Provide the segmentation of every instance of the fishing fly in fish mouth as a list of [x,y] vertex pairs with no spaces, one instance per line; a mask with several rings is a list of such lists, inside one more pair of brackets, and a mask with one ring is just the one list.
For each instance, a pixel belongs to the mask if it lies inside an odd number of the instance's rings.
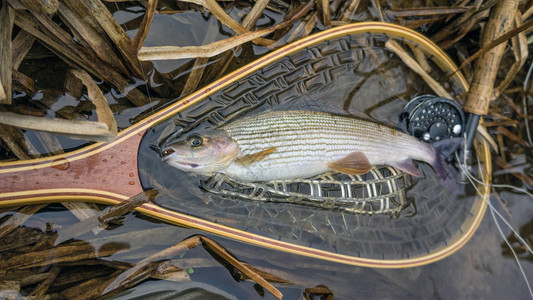
[[330,171],[336,171],[346,174],[355,175],[367,173],[374,165],[387,165],[395,167],[413,176],[419,176],[419,172],[412,160],[425,162],[431,165],[441,180],[445,183],[451,179],[444,158],[454,152],[459,145],[456,138],[430,145],[400,131],[372,122],[349,117],[314,111],[273,111],[258,115],[244,118],[215,129],[191,135],[182,140],[164,145],[161,152],[164,162],[178,169],[206,175],[222,173],[234,179],[246,182],[306,178]]

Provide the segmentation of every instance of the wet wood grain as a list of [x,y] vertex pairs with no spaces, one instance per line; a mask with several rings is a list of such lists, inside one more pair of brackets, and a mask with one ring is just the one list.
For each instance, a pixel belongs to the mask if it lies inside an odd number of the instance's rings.
[[[82,159],[75,160],[59,159],[53,166],[50,161],[44,161],[40,163],[46,166],[42,168],[36,167],[14,173],[0,173],[0,179],[4,184],[0,186],[0,193],[8,193],[32,190],[36,192],[43,190],[55,190],[51,192],[42,191],[42,195],[68,195],[75,199],[84,195],[94,195],[95,191],[104,191],[128,197],[134,196],[142,192],[138,176],[137,159],[138,146],[143,133],[133,135],[115,146],[101,151],[97,151]],[[3,195],[11,200],[20,197],[15,195]]]

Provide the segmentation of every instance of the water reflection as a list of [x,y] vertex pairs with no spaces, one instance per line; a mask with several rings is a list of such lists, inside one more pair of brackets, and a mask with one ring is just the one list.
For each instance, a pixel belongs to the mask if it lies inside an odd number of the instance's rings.
[[[508,234],[507,239],[511,246],[514,251],[520,260],[525,260],[533,263],[533,255],[517,236],[517,235],[513,233],[509,235]],[[518,232],[520,236],[526,243],[530,248],[533,247],[533,219],[528,222],[529,223],[524,224],[519,227]],[[515,257],[508,244],[505,241],[501,243],[502,253],[503,256],[515,259]]]

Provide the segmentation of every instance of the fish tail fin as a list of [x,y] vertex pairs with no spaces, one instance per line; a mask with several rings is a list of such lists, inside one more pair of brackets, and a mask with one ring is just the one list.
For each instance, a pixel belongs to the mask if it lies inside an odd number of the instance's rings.
[[432,146],[434,147],[436,155],[434,160],[431,165],[435,171],[437,175],[444,185],[449,191],[455,195],[460,194],[462,189],[456,177],[448,166],[447,159],[461,147],[464,143],[464,138],[452,138],[433,143]]

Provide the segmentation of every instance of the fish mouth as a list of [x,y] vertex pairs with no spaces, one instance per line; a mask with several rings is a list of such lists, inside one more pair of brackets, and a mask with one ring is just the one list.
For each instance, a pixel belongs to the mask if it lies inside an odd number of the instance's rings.
[[163,157],[163,162],[164,162],[171,165],[181,165],[190,168],[194,169],[195,168],[199,167],[200,165],[193,163],[184,162],[175,160],[175,159],[169,162],[170,158],[168,155],[167,157]]
[[192,163],[180,162],[179,161],[176,163],[180,163],[179,164],[193,168],[196,168],[200,165]]
[[162,161],[169,164],[177,164],[191,168],[195,168],[199,167],[199,165],[194,163],[180,161],[176,159],[175,155],[171,155],[177,152],[171,148],[168,148],[161,152]]

